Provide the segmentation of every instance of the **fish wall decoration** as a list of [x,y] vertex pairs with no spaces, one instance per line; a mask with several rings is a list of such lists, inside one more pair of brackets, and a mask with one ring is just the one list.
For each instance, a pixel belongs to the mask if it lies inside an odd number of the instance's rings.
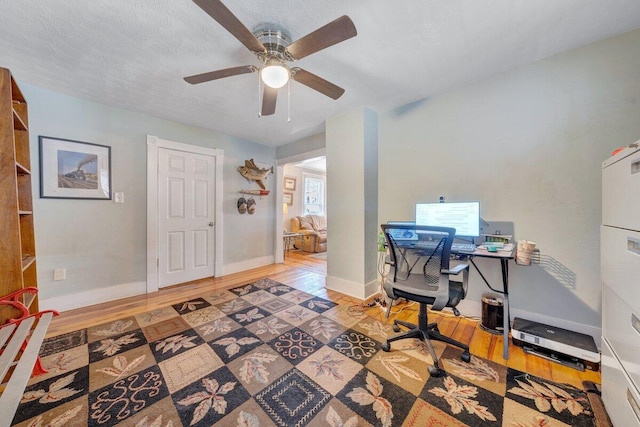
[[263,182],[266,178],[269,173],[273,173],[273,167],[267,168],[261,168],[256,165],[253,159],[245,160],[245,166],[238,166],[237,169],[240,174],[248,180],[251,180],[256,182],[262,190],[265,190],[266,188]]

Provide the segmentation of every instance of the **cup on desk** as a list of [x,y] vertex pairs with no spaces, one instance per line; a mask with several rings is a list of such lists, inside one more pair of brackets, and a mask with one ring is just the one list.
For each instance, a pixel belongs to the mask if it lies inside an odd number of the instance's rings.
[[520,265],[531,265],[531,256],[536,246],[535,242],[523,240],[518,241],[516,257],[516,263]]

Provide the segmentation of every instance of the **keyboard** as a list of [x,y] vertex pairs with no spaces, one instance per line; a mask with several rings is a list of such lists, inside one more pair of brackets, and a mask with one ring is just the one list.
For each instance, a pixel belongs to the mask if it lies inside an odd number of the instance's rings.
[[412,243],[411,246],[412,247],[416,249],[430,249],[432,250],[436,248],[439,242],[440,241],[417,241],[419,242]]
[[[464,243],[454,242],[452,245],[451,250],[454,251],[472,252],[475,251],[476,247],[473,243]],[[410,244],[412,248],[419,249],[435,249],[438,243],[437,241],[421,241]]]
[[466,251],[471,252],[475,251],[476,247],[473,243],[463,243],[453,242],[451,250],[454,251]]

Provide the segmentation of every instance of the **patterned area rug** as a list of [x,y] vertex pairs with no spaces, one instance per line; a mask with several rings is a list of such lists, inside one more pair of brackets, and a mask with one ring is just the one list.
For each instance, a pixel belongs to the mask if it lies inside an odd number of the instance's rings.
[[379,349],[392,328],[353,309],[266,279],[245,286],[222,291],[113,322],[48,339],[40,352],[50,373],[32,380],[24,395],[12,425],[27,426],[133,426],[166,427],[189,426],[344,426],[591,426],[595,425],[587,394],[573,387],[554,383],[474,357],[469,365],[460,360],[460,350],[436,342],[436,347],[447,373],[442,378],[430,378],[425,367],[431,358],[418,341],[406,340],[395,343],[388,354]]

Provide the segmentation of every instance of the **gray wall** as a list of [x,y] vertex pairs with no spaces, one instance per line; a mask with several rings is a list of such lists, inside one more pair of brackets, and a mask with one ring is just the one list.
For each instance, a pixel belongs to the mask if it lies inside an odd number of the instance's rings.
[[377,288],[376,251],[375,242],[378,228],[377,219],[378,192],[377,185],[377,155],[378,127],[377,114],[366,107],[360,107],[331,118],[326,123],[327,189],[327,255],[328,259],[326,287],[363,299],[367,297],[371,287]]
[[[38,275],[41,298],[59,297],[114,286],[145,282],[146,276],[146,134],[174,141],[224,150],[224,239],[224,271],[241,269],[245,262],[272,262],[274,247],[275,196],[256,198],[257,207],[255,215],[237,214],[236,203],[241,189],[258,189],[256,183],[249,183],[237,172],[236,167],[243,164],[245,159],[254,158],[257,163],[275,165],[275,148],[237,139],[222,134],[100,104],[64,95],[18,82],[29,104],[30,128]],[[112,201],[39,199],[38,146],[38,134],[111,146],[113,191],[125,192],[125,204],[116,204]],[[66,281],[53,281],[53,268],[67,268]],[[275,189],[275,175],[270,175],[266,181],[267,189]]]
[[[479,83],[460,88],[380,115],[379,168],[379,221],[413,219],[415,202],[436,202],[439,195],[445,195],[448,201],[480,200],[483,219],[490,221],[512,222],[516,239],[536,241],[542,253],[542,264],[529,267],[512,268],[511,306],[517,315],[519,309],[535,320],[556,319],[599,328],[601,312],[601,290],[599,260],[599,227],[601,220],[601,163],[615,148],[628,145],[640,138],[640,31],[634,31],[508,72]],[[486,289],[474,273],[469,298],[478,301]],[[499,283],[499,267],[482,262],[481,267],[490,274],[492,281]]]
[[325,133],[319,133],[321,134],[312,135],[294,142],[283,145],[276,148],[276,159],[284,159],[316,150],[320,150],[325,148]]

